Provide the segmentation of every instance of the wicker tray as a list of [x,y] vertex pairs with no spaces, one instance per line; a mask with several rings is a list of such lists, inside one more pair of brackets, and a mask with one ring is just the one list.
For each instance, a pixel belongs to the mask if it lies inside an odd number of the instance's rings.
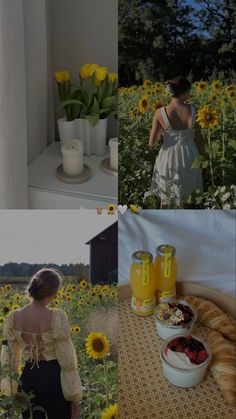
[[[141,318],[131,313],[130,308],[130,299],[125,299],[124,288],[121,292],[122,297],[119,302],[119,419],[186,419],[190,418],[197,419],[226,419],[235,417],[235,413],[234,406],[226,402],[222,394],[209,371],[207,373],[200,385],[194,388],[185,389],[176,387],[167,382],[162,373],[161,362],[159,356],[159,351],[162,339],[158,337],[156,333],[154,316],[145,318]],[[194,332],[205,338],[209,329],[197,324]],[[129,293],[129,289],[125,291]]]

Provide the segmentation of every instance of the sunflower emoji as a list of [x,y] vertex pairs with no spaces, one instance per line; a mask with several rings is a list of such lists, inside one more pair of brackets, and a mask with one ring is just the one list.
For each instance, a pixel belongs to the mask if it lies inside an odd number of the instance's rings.
[[107,208],[107,214],[110,215],[114,215],[116,210],[116,206],[112,204],[108,204],[106,210]]

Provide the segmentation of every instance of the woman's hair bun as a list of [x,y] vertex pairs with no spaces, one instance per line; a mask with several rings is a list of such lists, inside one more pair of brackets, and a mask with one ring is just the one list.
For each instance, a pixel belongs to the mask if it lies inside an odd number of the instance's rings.
[[44,268],[46,269],[42,269],[35,274],[32,278],[28,287],[28,291],[31,297],[39,300],[44,298],[49,297],[55,294],[60,286],[61,282],[61,278],[59,273],[55,270],[54,269]]
[[172,79],[167,81],[167,92],[173,97],[177,97],[191,90],[191,85],[190,81],[186,78],[182,76],[177,76]]

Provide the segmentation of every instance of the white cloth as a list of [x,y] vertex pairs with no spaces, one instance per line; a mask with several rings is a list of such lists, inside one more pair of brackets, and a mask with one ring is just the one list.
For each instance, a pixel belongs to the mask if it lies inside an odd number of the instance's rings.
[[[54,139],[52,125],[54,121],[52,106],[53,76],[50,64],[51,58],[49,50],[48,35],[49,0],[0,0],[0,208],[9,209],[28,209],[28,196],[27,163],[33,160],[47,146],[48,132],[50,127],[50,138]],[[47,122],[50,117],[50,124]]]
[[214,210],[210,211],[192,210],[142,210],[139,215],[133,214],[128,211],[123,215],[119,215],[119,283],[122,284],[129,282],[129,271],[131,260],[131,256],[134,251],[144,249],[149,250],[155,257],[156,251],[156,247],[161,244],[168,243],[173,244],[176,248],[176,253],[179,269],[178,279],[182,281],[195,282],[208,287],[218,290],[227,294],[232,297],[235,293],[235,221],[236,211],[232,210],[230,211]]
[[164,107],[160,109],[161,113],[166,125],[166,129],[164,132],[164,141],[156,160],[154,168],[151,186],[150,190],[145,194],[145,198],[150,195],[156,195],[161,198],[163,203],[170,204],[171,202],[177,205],[186,202],[190,194],[194,191],[198,189],[202,190],[202,178],[200,169],[191,169],[192,164],[198,154],[196,146],[194,142],[194,135],[195,131],[193,127],[195,122],[196,109],[192,104],[191,106],[192,118],[191,125],[188,129],[180,130],[173,130],[169,121]]
[[24,30],[23,19],[23,5],[22,0],[0,0],[0,208],[12,209],[17,208],[21,209],[28,207],[27,186],[27,142],[26,109],[25,70]]

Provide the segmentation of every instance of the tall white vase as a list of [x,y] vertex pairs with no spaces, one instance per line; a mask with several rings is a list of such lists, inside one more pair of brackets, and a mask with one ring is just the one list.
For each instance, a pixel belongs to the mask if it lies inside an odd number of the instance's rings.
[[91,125],[92,137],[92,153],[99,156],[104,156],[106,153],[106,146],[107,126],[107,119],[100,119],[97,124],[93,127]]
[[84,119],[75,119],[75,134],[74,138],[76,138],[82,141],[84,148],[84,154],[89,156],[93,154],[100,156],[104,156],[106,153],[106,147],[107,125],[107,119],[100,119],[97,124],[93,127],[88,120]]
[[58,126],[61,144],[63,146],[66,142],[67,141],[75,138],[76,134],[75,127],[75,121],[67,121],[65,117],[64,118],[58,119]]

